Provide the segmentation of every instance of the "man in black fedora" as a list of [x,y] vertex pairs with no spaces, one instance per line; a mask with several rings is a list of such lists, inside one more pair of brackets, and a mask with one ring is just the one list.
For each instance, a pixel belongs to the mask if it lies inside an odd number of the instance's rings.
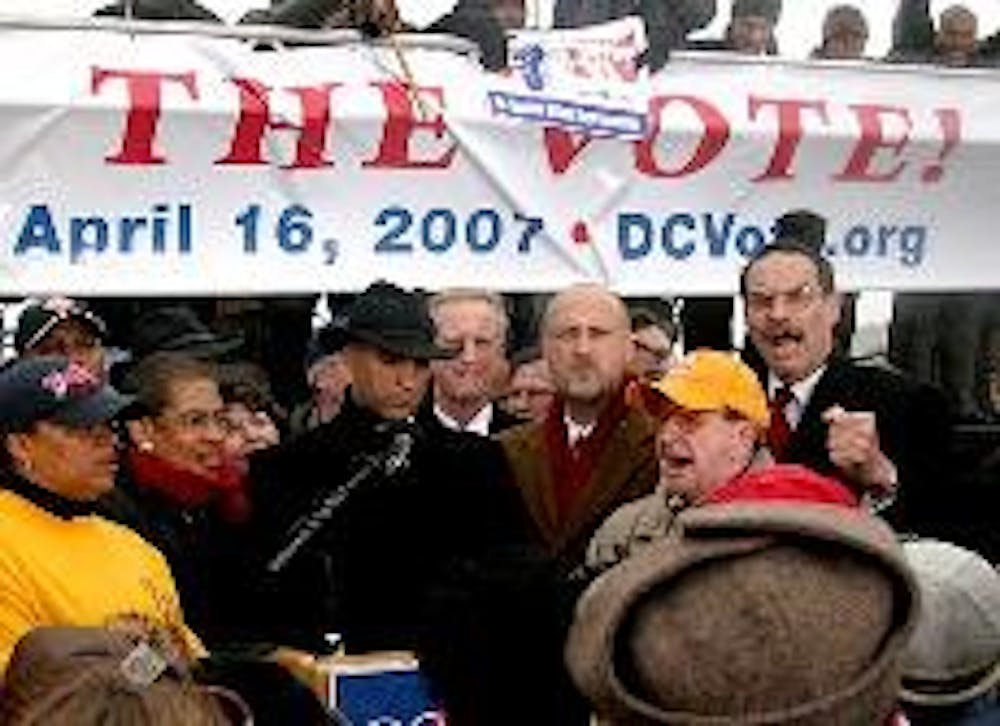
[[430,379],[429,361],[449,355],[434,343],[432,328],[422,297],[380,281],[361,293],[320,339],[333,349],[341,346],[353,379],[340,412],[334,419],[273,450],[263,453],[252,462],[255,520],[251,548],[263,588],[255,600],[256,636],[312,650],[323,647],[325,633],[341,633],[349,652],[414,649],[422,630],[425,598],[448,569],[519,537],[520,510],[516,494],[502,480],[505,469],[499,446],[488,439],[439,427],[420,428],[414,419]]

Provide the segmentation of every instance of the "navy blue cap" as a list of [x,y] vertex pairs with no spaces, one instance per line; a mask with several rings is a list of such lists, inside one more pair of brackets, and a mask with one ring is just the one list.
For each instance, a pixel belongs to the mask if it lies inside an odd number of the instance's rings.
[[49,421],[71,427],[85,427],[115,418],[133,403],[134,398],[119,393],[113,388],[100,380],[85,367],[62,356],[44,356],[17,360],[0,372],[0,431],[24,431],[37,421]]

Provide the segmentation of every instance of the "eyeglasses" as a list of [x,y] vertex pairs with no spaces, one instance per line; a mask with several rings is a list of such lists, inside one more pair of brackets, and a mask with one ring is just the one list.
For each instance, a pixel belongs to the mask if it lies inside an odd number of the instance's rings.
[[781,302],[782,308],[790,314],[797,314],[803,312],[824,296],[823,291],[810,283],[806,283],[795,289],[782,292],[748,291],[745,296],[747,311],[753,314],[759,314],[771,311],[777,302]]
[[232,424],[225,411],[221,410],[215,412],[201,411],[191,411],[162,414],[160,418],[181,428],[204,431],[213,427],[227,433],[231,430]]

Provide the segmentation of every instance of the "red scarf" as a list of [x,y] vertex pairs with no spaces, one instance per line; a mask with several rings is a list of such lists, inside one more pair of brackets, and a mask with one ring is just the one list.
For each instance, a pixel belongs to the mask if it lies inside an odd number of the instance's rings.
[[580,440],[571,448],[568,443],[568,435],[564,418],[564,403],[560,398],[555,401],[544,423],[544,434],[549,456],[558,520],[564,521],[580,493],[584,490],[603,451],[619,423],[626,414],[628,408],[624,394],[621,390],[605,407],[599,416],[592,432]]
[[246,481],[243,469],[234,463],[226,463],[208,476],[184,469],[154,454],[144,453],[133,448],[128,451],[128,463],[134,480],[138,486],[154,490],[179,507],[186,509],[196,509],[214,506],[224,520],[232,523],[245,521],[249,515],[250,507],[245,485]]

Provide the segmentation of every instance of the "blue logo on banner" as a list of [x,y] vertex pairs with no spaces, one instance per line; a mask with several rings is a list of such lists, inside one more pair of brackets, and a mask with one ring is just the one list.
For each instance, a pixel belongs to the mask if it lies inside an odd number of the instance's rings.
[[541,45],[532,43],[524,46],[514,54],[515,66],[521,71],[523,79],[527,88],[533,91],[540,91],[544,89],[545,83],[543,68],[546,56],[545,50]]

